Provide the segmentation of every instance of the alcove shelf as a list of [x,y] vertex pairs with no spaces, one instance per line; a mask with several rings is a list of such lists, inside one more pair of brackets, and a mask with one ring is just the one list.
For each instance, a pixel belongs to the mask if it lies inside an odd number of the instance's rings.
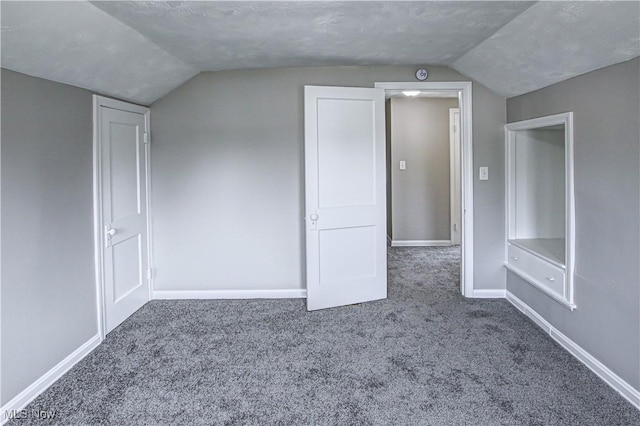
[[506,202],[507,236],[505,243],[505,267],[569,309],[575,309],[573,283],[574,215],[573,172],[573,118],[570,112],[511,123],[505,125],[506,152]]

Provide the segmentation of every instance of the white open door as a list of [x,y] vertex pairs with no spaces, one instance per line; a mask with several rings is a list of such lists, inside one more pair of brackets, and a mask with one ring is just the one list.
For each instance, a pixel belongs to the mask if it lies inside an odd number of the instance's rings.
[[384,91],[381,89],[305,86],[305,99],[306,268],[307,276],[307,309],[314,310],[386,298],[387,292],[386,226],[385,133]]
[[147,201],[147,144],[149,109],[95,96],[97,136],[99,208],[99,220],[102,275],[102,291],[106,334],[111,331],[149,300],[149,263]]

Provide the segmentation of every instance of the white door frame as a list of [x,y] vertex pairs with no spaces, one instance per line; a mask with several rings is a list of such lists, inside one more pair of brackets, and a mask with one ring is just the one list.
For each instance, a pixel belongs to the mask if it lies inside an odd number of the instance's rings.
[[[104,284],[104,234],[102,230],[102,185],[100,173],[101,167],[100,108],[105,107],[144,115],[145,125],[145,132],[150,133],[150,112],[149,108],[96,95],[93,95],[93,195],[94,217],[94,254],[96,282],[97,323],[101,342],[106,337],[106,326],[104,298],[105,291]],[[152,269],[151,232],[150,181],[150,143],[145,143],[145,166],[147,218],[147,246],[149,268]],[[151,300],[152,290],[152,283],[151,278],[147,276],[149,284],[149,300]]]
[[386,91],[415,90],[441,92],[458,92],[461,126],[461,155],[462,159],[461,170],[461,188],[462,192],[461,209],[463,216],[461,241],[462,251],[461,274],[461,293],[466,297],[473,297],[473,237],[474,233],[473,222],[473,178],[472,105],[472,83],[468,81],[459,81],[455,82],[376,82],[374,87],[381,88]]
[[456,154],[456,148],[458,148],[458,154],[460,154],[460,148],[457,144],[456,135],[460,136],[460,125],[458,122],[458,128],[453,128],[456,124],[455,117],[457,113],[459,121],[460,108],[449,108],[449,120],[450,142],[450,218],[451,222],[450,231],[450,236],[451,244],[458,244],[457,240],[453,238],[455,233],[460,231],[454,229],[455,224],[460,220],[461,214],[460,217],[456,217],[460,211],[461,194],[457,192],[455,182],[456,172],[460,173],[460,167],[461,165],[460,156]]

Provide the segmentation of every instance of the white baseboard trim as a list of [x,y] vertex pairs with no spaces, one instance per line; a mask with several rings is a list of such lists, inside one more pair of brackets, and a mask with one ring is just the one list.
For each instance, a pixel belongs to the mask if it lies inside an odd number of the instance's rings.
[[506,298],[506,289],[480,289],[476,290],[474,289],[471,298]]
[[414,247],[435,246],[452,246],[451,240],[391,240],[391,247],[409,247],[416,246]]
[[640,411],[640,391],[634,388],[594,357],[554,327],[533,309],[508,290],[506,296],[507,300],[539,326],[566,350],[590,369],[599,377],[626,399]]
[[155,290],[152,294],[152,299],[163,300],[198,299],[278,299],[301,298],[306,298],[306,289],[267,289],[263,290]]
[[101,338],[99,334],[96,334],[55,366],[8,402],[0,409],[0,424],[3,424],[9,420],[9,413],[20,411],[55,382],[101,343]]

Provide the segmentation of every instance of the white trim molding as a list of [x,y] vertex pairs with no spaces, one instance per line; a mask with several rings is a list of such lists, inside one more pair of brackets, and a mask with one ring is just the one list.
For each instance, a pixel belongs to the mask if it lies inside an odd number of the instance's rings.
[[[461,206],[461,187],[456,184],[456,174],[460,181],[461,167],[461,150],[460,125],[459,121],[460,117],[460,108],[449,108],[449,130],[450,160],[450,238],[453,244],[460,244],[460,233],[457,228],[461,228],[460,222],[462,218]],[[456,114],[459,117],[456,124]]]
[[499,298],[506,298],[506,289],[474,289],[473,293],[472,298],[484,298],[488,299]]
[[391,240],[391,247],[413,247],[444,246],[451,246],[451,240]]
[[473,257],[474,238],[473,215],[473,184],[474,180],[473,163],[472,82],[468,81],[450,81],[448,82],[376,82],[374,87],[384,89],[385,91],[412,90],[436,92],[457,92],[460,112],[461,136],[461,191],[462,195],[461,206],[462,218],[461,241],[462,250],[461,273],[461,293],[466,297],[473,297],[474,255]]
[[9,420],[9,413],[15,413],[21,410],[54,383],[63,375],[97,347],[102,341],[100,334],[97,334],[90,339],[65,358],[25,389],[5,404],[0,410],[0,424],[3,424]]
[[265,289],[261,290],[242,289],[238,290],[153,290],[152,300],[172,300],[195,299],[279,299],[306,298],[307,293],[306,289]]
[[[573,282],[574,278],[575,228],[574,147],[573,112],[567,112],[515,122],[505,124],[505,192],[506,196],[505,209],[505,233],[504,251],[505,267],[570,310],[575,310]],[[516,187],[516,140],[517,132],[544,128],[557,125],[564,125],[564,152],[565,156],[564,185],[565,200],[564,213],[564,243],[565,260],[558,265],[562,270],[562,274],[565,281],[560,293],[547,282],[530,274],[529,267],[514,266],[509,256],[509,245],[514,243],[518,237],[516,229],[517,220],[516,215],[517,194]],[[538,255],[545,263],[554,265],[552,261]],[[536,253],[524,247],[519,246],[535,255]]]
[[640,390],[635,389],[601,362],[569,338],[554,327],[531,307],[510,292],[506,290],[506,297],[509,302],[534,322],[547,333],[559,344],[566,350],[591,370],[606,383],[638,409],[640,410]]

